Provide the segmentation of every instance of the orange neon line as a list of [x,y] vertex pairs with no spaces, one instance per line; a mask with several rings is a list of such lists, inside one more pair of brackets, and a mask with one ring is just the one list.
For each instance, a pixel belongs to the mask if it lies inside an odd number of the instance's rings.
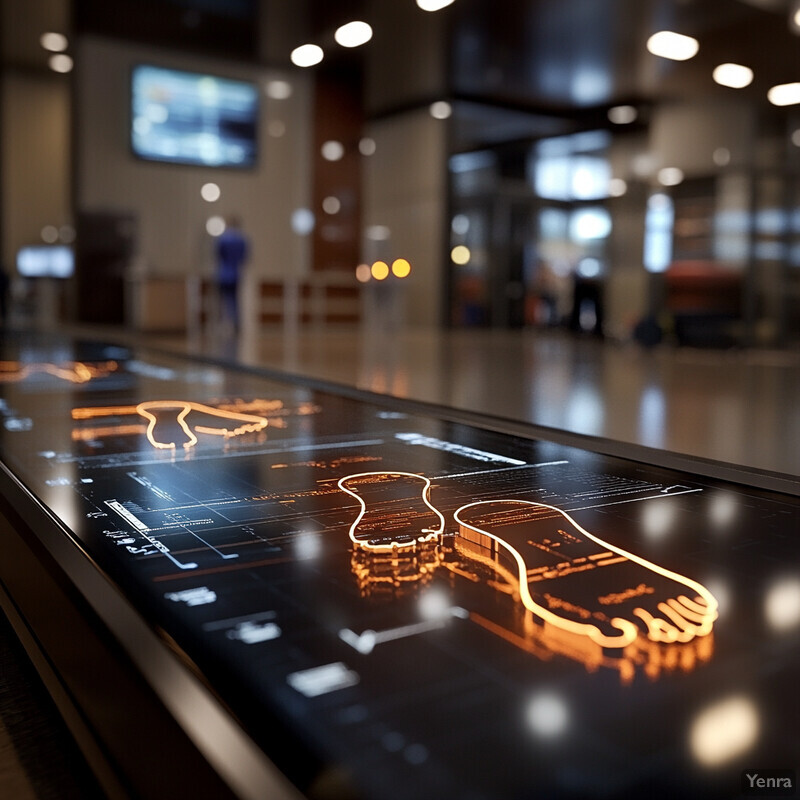
[[197,443],[198,439],[185,420],[191,410],[204,414],[245,423],[233,429],[200,426],[195,429],[203,433],[211,433],[229,438],[251,432],[260,431],[267,427],[268,419],[259,416],[218,409],[192,401],[155,400],[142,402],[135,407],[136,412],[148,420],[146,435],[151,444],[158,449],[175,449],[175,442],[168,443],[157,441],[153,433],[158,420],[153,411],[167,409],[173,410],[179,407],[180,411],[175,419],[188,439],[183,445],[184,449],[189,449]]
[[703,614],[707,613],[708,609],[704,602],[702,604],[696,601],[703,598],[698,598],[694,601],[684,595],[679,595],[678,600],[689,609],[696,612],[696,613]]
[[622,562],[628,559],[624,557],[618,557],[596,562],[596,566],[601,567],[607,566]]
[[[679,574],[666,569],[610,544],[588,532],[564,511],[550,505],[521,500],[476,501],[456,509],[454,516],[457,523],[464,528],[491,539],[504,546],[517,564],[520,586],[520,597],[526,608],[541,618],[562,629],[588,636],[591,640],[604,647],[625,647],[638,637],[638,628],[632,621],[619,617],[612,618],[610,624],[622,632],[617,636],[608,636],[602,633],[598,627],[590,623],[580,623],[562,618],[533,600],[528,585],[526,564],[520,552],[500,537],[463,521],[459,515],[468,508],[490,504],[524,504],[536,508],[547,508],[560,514],[588,539],[608,551],[599,556],[604,558],[616,554],[694,590],[707,607],[705,615],[706,623],[700,627],[692,626],[692,635],[703,635],[710,631],[715,618],[718,604],[712,594],[699,583]],[[678,629],[660,619],[656,619],[644,609],[638,608],[632,612],[643,620],[648,628],[650,638],[656,641],[676,641],[682,635]],[[686,619],[686,626],[692,624]]]
[[[338,487],[358,500],[360,508],[357,518],[350,527],[349,534],[352,542],[357,546],[371,551],[382,552],[415,547],[422,543],[434,541],[442,534],[445,526],[444,518],[440,511],[432,506],[429,499],[429,493],[431,482],[427,477],[417,474],[397,471],[385,472],[380,471],[353,474],[340,479],[337,483]],[[373,545],[356,538],[355,531],[367,510],[365,500],[357,493],[344,486],[344,482],[354,479],[365,477],[377,477],[380,476],[399,476],[417,479],[425,482],[421,494],[421,498],[425,504],[439,518],[439,527],[434,530],[429,529],[421,531],[429,535],[409,543],[395,543]]]
[[706,622],[706,615],[695,612],[688,608],[679,601],[671,597],[667,602],[673,609],[683,617],[691,622],[701,624]]
[[95,407],[85,407],[72,409],[71,415],[73,419],[90,419],[98,417],[132,415],[137,413],[137,406],[133,405],[127,406]]
[[73,430],[71,437],[73,441],[88,441],[99,438],[117,435],[140,435],[146,431],[146,426],[142,424],[125,425],[77,429]]
[[695,635],[696,626],[688,621],[666,603],[662,601],[658,604],[657,608],[667,617],[673,622],[678,632],[677,637],[677,641],[685,643],[691,640]]
[[631,612],[635,615],[642,619],[648,629],[648,637],[653,641],[669,644],[677,641],[678,637],[678,629],[661,618],[656,618],[643,608],[637,607]]
[[68,362],[68,365],[62,365],[40,362],[26,364],[16,361],[0,361],[0,382],[23,381],[35,372],[50,374],[55,377],[75,383],[85,383],[96,377],[106,375],[116,370],[117,366],[116,362],[110,361],[99,367],[90,366],[82,362]]

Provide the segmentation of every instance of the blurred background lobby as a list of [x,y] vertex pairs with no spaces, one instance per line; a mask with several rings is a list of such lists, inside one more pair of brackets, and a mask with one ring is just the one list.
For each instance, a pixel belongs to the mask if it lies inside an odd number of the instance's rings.
[[[2,0],[0,253],[7,278],[5,326],[79,330],[88,336],[144,342],[571,431],[782,473],[800,475],[800,3],[794,0],[350,0]],[[242,330],[221,320],[215,284],[215,242],[232,214],[240,217],[251,251],[240,289]]]

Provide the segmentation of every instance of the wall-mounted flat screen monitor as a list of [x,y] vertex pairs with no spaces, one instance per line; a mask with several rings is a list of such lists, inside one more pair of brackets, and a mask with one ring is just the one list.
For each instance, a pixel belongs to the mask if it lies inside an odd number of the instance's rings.
[[150,160],[216,167],[249,167],[255,164],[257,156],[258,89],[253,83],[148,65],[138,65],[132,71],[132,96],[131,141],[134,155]]
[[18,251],[16,261],[17,271],[22,277],[31,278],[43,277],[58,278],[68,278],[72,276],[74,271],[74,254],[71,247],[63,245],[40,245],[23,247]]

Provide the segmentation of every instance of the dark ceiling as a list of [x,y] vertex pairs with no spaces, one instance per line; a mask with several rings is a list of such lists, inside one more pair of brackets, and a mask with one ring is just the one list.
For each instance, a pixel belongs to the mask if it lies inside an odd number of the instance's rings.
[[[33,17],[71,17],[73,32],[102,34],[227,58],[289,67],[289,52],[304,40],[322,43],[328,56],[320,69],[349,71],[356,81],[383,58],[395,62],[395,71],[431,69],[416,51],[424,45],[441,51],[441,75],[415,81],[416,95],[401,100],[378,83],[366,110],[371,115],[390,113],[400,107],[428,102],[434,91],[460,101],[465,115],[478,118],[487,106],[495,111],[492,137],[514,137],[550,127],[547,121],[599,119],[610,105],[633,102],[644,107],[674,98],[745,99],[767,110],[766,93],[770,86],[800,79],[800,37],[789,30],[789,0],[459,0],[434,15],[420,11],[411,0],[95,0],[2,0],[4,24],[25,32],[37,29]],[[675,62],[649,55],[644,44],[650,34],[665,27],[695,36],[700,42],[700,53],[688,62]],[[330,46],[334,27],[355,17],[367,20],[376,32],[372,43],[351,52]],[[756,72],[753,85],[740,91],[717,86],[710,77],[715,64],[729,61],[746,64]],[[45,63],[32,33],[23,37],[4,34],[4,64]]]

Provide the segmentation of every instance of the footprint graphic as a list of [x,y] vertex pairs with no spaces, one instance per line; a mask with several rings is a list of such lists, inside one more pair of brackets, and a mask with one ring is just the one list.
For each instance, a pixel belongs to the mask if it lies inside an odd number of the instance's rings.
[[338,487],[359,501],[360,512],[348,531],[353,544],[370,551],[383,552],[416,547],[420,544],[437,541],[444,528],[444,519],[441,513],[431,505],[429,500],[430,480],[423,476],[404,472],[366,472],[348,476],[338,481]]
[[[136,406],[136,413],[148,420],[147,437],[151,444],[158,449],[175,449],[174,426],[176,422],[185,437],[183,447],[188,450],[198,442],[197,433],[217,435],[229,438],[263,430],[268,424],[266,417],[219,409],[192,401],[156,400],[142,402]],[[187,416],[194,411],[193,427],[188,424]],[[207,422],[215,424],[202,425],[204,415]]]
[[567,631],[587,636],[603,648],[624,648],[642,634],[655,643],[685,643],[711,632],[717,613],[717,601],[701,584],[616,547],[589,533],[566,513],[552,506],[523,500],[499,500],[470,503],[459,508],[454,515],[459,528],[455,546],[466,556],[490,566],[502,576],[518,579],[520,600],[528,610],[545,622]]

